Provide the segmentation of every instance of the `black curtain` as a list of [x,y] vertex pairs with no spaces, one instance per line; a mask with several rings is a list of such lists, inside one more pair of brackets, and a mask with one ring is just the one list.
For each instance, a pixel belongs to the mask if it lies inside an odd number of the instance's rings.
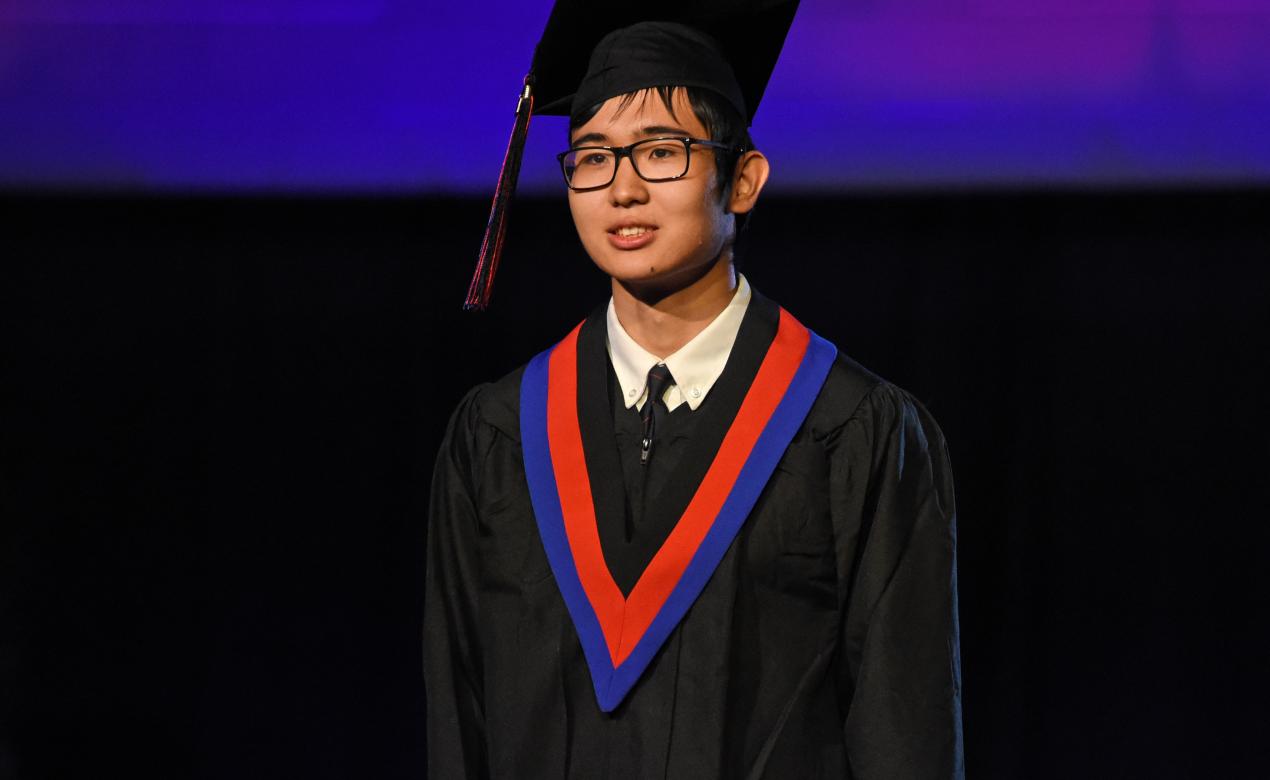
[[[0,778],[417,778],[423,776],[423,693],[419,659],[425,505],[431,462],[449,411],[467,387],[503,374],[559,338],[606,296],[607,283],[581,252],[562,198],[519,200],[492,311],[479,317],[458,311],[488,209],[485,199],[71,196],[12,193],[1,198],[3,380],[0,396]],[[871,193],[768,198],[743,237],[741,266],[755,286],[862,363],[918,395],[943,424],[958,481],[964,714],[970,778],[1260,776],[1270,759],[1264,619],[1270,610],[1264,571],[1270,537],[1266,366],[1270,345],[1270,190]]]

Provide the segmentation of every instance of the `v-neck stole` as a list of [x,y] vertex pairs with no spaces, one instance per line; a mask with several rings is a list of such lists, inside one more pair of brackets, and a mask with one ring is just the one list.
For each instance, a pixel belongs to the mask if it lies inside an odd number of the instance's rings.
[[[610,456],[620,492],[620,467],[616,462],[616,445],[585,447],[581,419],[594,412],[593,403],[606,411],[605,384],[605,374],[586,370],[582,334],[595,329],[580,325],[556,346],[534,358],[526,368],[521,387],[521,431],[526,475],[542,543],[587,658],[600,709],[610,712],[622,701],[708,582],[820,392],[837,350],[778,308],[776,332],[749,382],[720,382],[716,392],[739,384],[741,399],[733,415],[729,403],[709,404],[725,421],[721,441],[701,429],[697,433],[710,449],[698,454],[695,440],[684,456],[685,466],[697,460],[707,465],[699,478],[687,474],[653,504],[659,511],[677,505],[675,491],[691,494],[683,509],[669,518],[673,525],[627,596],[619,589],[606,563],[596,512],[624,511],[624,494],[607,486],[613,479],[593,480],[587,464],[594,460],[602,469]],[[743,358],[734,367],[738,373],[745,369]]]

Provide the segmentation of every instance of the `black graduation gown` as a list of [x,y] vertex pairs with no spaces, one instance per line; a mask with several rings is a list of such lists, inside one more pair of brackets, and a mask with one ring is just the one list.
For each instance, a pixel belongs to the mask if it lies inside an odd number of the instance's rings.
[[[600,712],[581,647],[538,534],[523,467],[518,414],[522,369],[468,393],[454,414],[436,464],[430,502],[424,636],[429,778],[951,778],[962,774],[953,487],[944,440],[932,417],[910,396],[839,353],[815,402],[744,525],[699,597],[622,703],[610,713]],[[604,555],[624,593],[673,525],[713,454],[700,449],[721,437],[776,331],[776,306],[755,294],[724,373],[690,422],[678,412],[657,443],[645,485],[626,487],[640,473],[622,462],[633,455],[624,407],[613,399],[602,309],[589,319],[579,338],[579,411]]]

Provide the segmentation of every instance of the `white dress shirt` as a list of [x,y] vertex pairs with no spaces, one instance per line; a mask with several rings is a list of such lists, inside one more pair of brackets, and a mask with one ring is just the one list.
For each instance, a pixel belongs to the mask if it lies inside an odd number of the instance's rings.
[[618,380],[625,406],[642,408],[647,396],[646,382],[648,371],[660,362],[666,365],[675,381],[664,393],[663,400],[670,411],[685,402],[693,410],[697,409],[721,374],[735,342],[743,317],[751,298],[751,290],[744,276],[740,275],[734,296],[724,310],[699,333],[673,354],[662,358],[649,353],[633,340],[620,323],[611,299],[607,311],[607,336],[608,352]]

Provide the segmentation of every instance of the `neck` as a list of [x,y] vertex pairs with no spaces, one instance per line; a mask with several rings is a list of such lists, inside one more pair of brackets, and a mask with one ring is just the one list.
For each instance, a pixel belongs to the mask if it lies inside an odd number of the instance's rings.
[[615,312],[621,325],[636,343],[653,355],[664,358],[678,351],[720,314],[732,299],[737,285],[736,274],[729,253],[724,253],[704,274],[686,286],[671,290],[657,290],[613,280],[612,285]]

